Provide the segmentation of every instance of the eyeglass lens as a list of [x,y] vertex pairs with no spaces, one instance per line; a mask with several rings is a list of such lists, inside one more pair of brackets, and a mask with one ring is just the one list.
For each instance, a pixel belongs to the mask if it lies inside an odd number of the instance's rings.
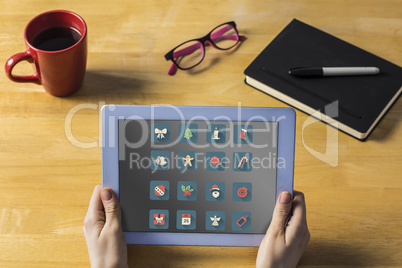
[[181,68],[186,69],[190,68],[196,65],[203,60],[204,52],[203,45],[198,41],[190,41],[183,44],[174,50],[173,55],[173,57],[177,65],[179,65]]
[[226,24],[217,28],[212,32],[210,36],[215,46],[221,49],[228,49],[236,45],[239,39],[238,35],[235,29],[232,25]]
[[[178,66],[183,69],[188,69],[193,67],[198,64],[203,60],[205,53],[203,45],[198,41],[189,41],[184,43],[178,47],[174,50],[173,55],[174,60]],[[228,49],[236,45],[239,39],[238,35],[235,28],[229,24],[225,24],[215,29],[211,32],[210,37],[213,43],[217,48],[222,49]]]

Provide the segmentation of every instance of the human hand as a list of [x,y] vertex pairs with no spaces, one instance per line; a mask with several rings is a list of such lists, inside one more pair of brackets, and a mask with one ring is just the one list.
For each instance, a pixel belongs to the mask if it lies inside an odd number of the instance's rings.
[[[310,233],[307,226],[305,201],[303,193],[294,191],[293,203],[291,194],[288,192],[282,192],[279,197],[275,207],[272,219],[269,227],[264,238],[261,243],[258,252],[256,263],[258,267],[296,267],[307,246],[307,244],[310,238]],[[286,226],[285,225],[288,215],[292,210],[292,215]]]
[[83,230],[87,244],[90,259],[91,267],[128,267],[127,262],[127,247],[121,224],[121,211],[119,202],[117,197],[111,189],[109,188],[102,189],[102,185],[96,185],[91,198],[87,214],[84,221],[84,226]]

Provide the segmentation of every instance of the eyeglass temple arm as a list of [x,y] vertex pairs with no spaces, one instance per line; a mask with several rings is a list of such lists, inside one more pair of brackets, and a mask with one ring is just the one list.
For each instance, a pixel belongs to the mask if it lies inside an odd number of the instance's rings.
[[[233,28],[231,26],[227,26],[211,34],[211,39],[216,39],[223,38],[235,40],[237,39],[237,35],[221,35]],[[192,45],[187,47],[178,51],[177,51],[173,54],[173,58],[176,59],[179,57],[186,55],[188,55],[192,53],[199,48],[199,45],[198,44],[194,44]],[[239,40],[242,41],[245,39],[245,36],[239,36]],[[207,40],[206,44],[209,45],[211,44]]]
[[[191,54],[198,49],[199,49],[199,47],[198,43],[196,43],[185,48],[174,52],[173,57],[175,60],[180,57],[183,56],[189,55]],[[227,35],[217,36],[213,35],[212,38],[213,39],[223,38],[236,40],[237,39],[237,35]],[[241,41],[245,40],[245,36],[239,36],[239,41]],[[209,41],[206,41],[206,45],[211,45]]]
[[[194,44],[190,46],[181,50],[175,52],[173,56],[175,62],[179,57],[192,54],[193,52],[199,48],[199,45],[198,44]],[[172,63],[168,71],[169,76],[170,75],[174,75],[177,71],[177,66],[173,63]],[[224,37],[232,39],[236,39],[238,37],[235,35],[233,36],[224,36]],[[245,36],[241,35],[240,36],[240,41],[244,41],[246,38]],[[208,43],[207,41],[207,45],[210,45],[209,41]]]
[[[179,57],[183,56],[192,54],[192,53],[198,49],[199,49],[199,45],[196,43],[178,51],[174,52],[173,57],[175,62]],[[233,39],[233,40],[237,39],[237,35],[221,35],[230,30],[233,28],[231,26],[227,26],[211,34],[211,39],[216,39],[220,38]],[[171,75],[175,74],[177,70],[177,66],[173,63],[169,69],[168,74]],[[243,41],[247,38],[246,37],[242,35],[239,35],[239,41]],[[210,45],[210,41],[209,43],[207,40],[206,45]]]

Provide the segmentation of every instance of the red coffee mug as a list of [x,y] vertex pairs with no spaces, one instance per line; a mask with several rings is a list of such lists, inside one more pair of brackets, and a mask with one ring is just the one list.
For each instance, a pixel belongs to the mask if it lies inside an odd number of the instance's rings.
[[[61,97],[70,95],[79,90],[83,82],[86,68],[87,54],[87,27],[85,21],[78,15],[72,12],[63,10],[55,10],[43,13],[32,19],[25,28],[24,35],[27,51],[14,55],[6,62],[5,69],[7,75],[12,81],[19,82],[31,82],[43,85],[44,89],[50,94],[54,96]],[[39,48],[34,46],[35,38],[43,39],[46,34],[46,30],[50,31],[49,36],[52,37],[52,31],[59,29],[67,29],[74,31],[78,31],[77,35],[80,39],[70,46],[59,50],[48,50],[44,48]],[[22,60],[26,60],[34,65],[35,74],[28,76],[18,76],[11,74],[15,65]]]

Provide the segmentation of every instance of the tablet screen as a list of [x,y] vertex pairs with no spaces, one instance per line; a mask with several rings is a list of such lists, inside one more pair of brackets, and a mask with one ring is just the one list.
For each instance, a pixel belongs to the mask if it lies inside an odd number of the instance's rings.
[[227,233],[243,233],[260,234],[265,233],[270,222],[276,199],[276,181],[277,169],[284,165],[277,156],[278,122],[236,121],[222,121],[138,120],[126,120],[118,120],[119,166],[119,195],[122,211],[122,223],[124,232],[156,232]]

